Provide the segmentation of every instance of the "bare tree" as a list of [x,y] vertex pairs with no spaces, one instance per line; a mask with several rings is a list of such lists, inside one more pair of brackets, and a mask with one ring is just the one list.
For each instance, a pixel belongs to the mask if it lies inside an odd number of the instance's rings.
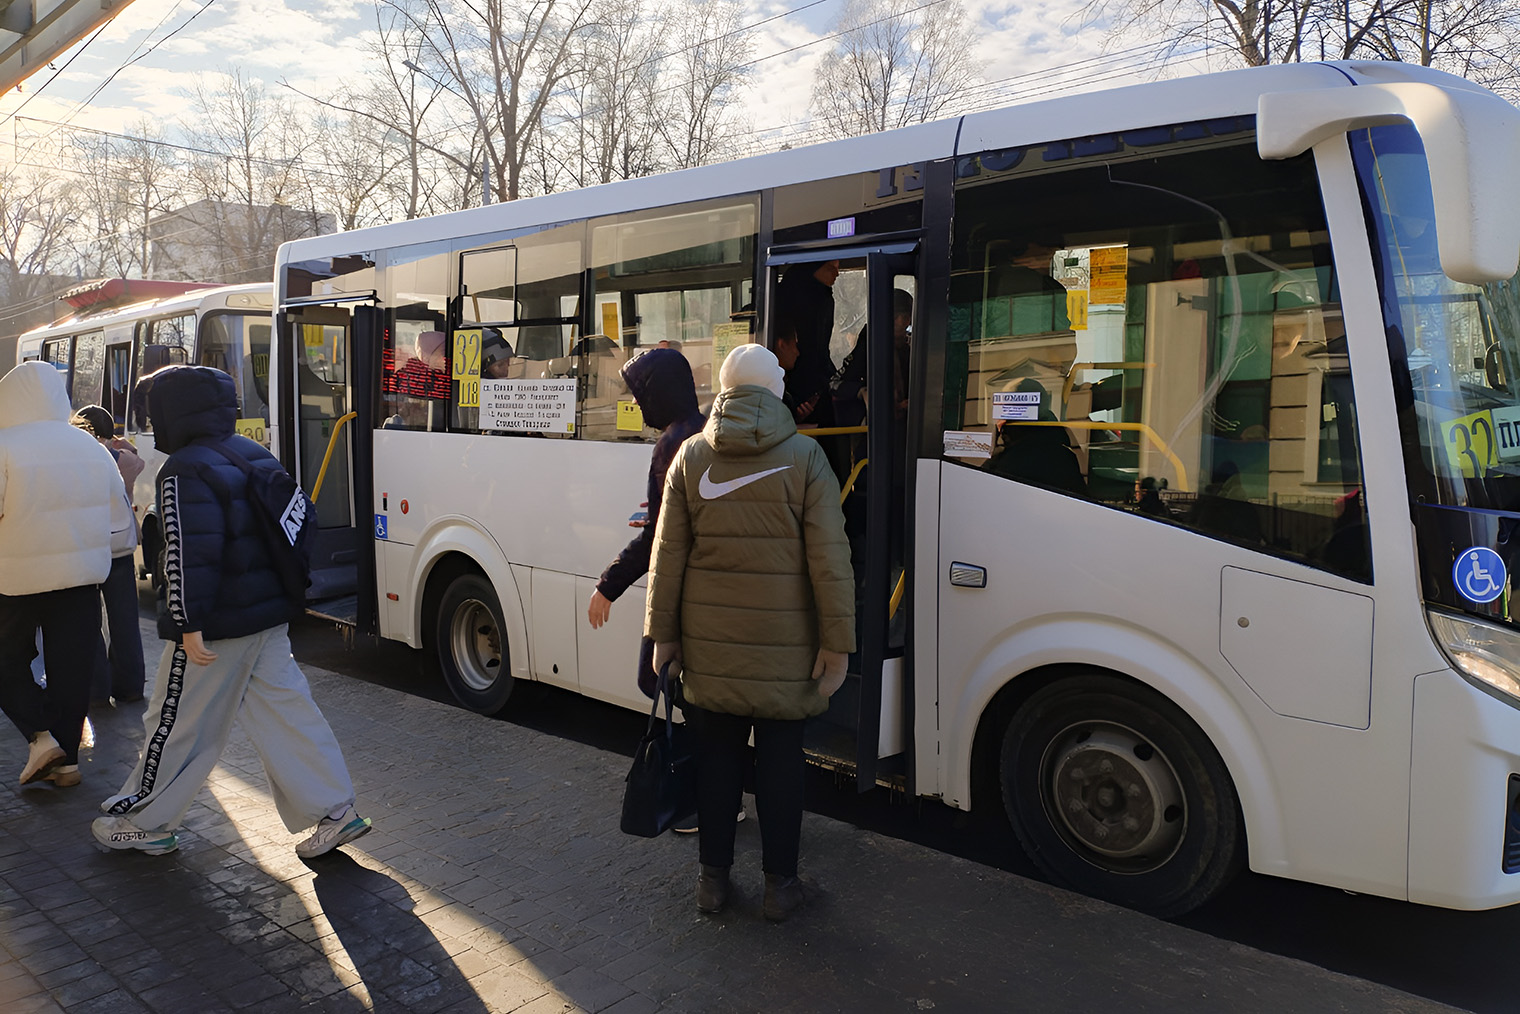
[[420,0],[420,13],[407,10],[396,0],[384,0],[403,16],[411,19],[423,31],[431,58],[415,64],[418,71],[444,84],[464,104],[484,141],[484,156],[497,196],[510,201],[521,195],[524,167],[534,148],[547,106],[556,88],[574,71],[571,62],[575,38],[587,23],[590,0]]
[[178,204],[185,178],[178,154],[159,125],[143,119],[124,135],[77,130],[69,142],[70,155],[84,168],[74,186],[81,202],[77,251],[84,274],[148,278],[150,270],[149,220]]
[[314,193],[300,155],[309,144],[305,128],[293,107],[235,69],[217,78],[199,78],[192,92],[192,114],[180,127],[195,152],[191,158],[187,194],[194,203],[156,221],[154,238],[159,272],[207,280],[250,281],[268,279],[276,246],[286,240],[323,231],[324,222],[314,208]]
[[[544,191],[555,189],[554,178],[561,172],[577,187],[647,175],[658,170],[656,135],[658,116],[651,103],[663,58],[660,53],[662,21],[651,15],[645,0],[602,0],[581,35],[563,100],[550,109],[559,122],[541,132],[534,154],[534,171]],[[571,153],[568,158],[554,159],[550,147]],[[551,129],[558,143],[551,146],[546,139]]]
[[52,174],[10,164],[0,164],[0,292],[4,292],[4,311],[0,313],[0,332],[16,334],[28,311],[45,308],[47,298],[57,289],[58,273],[68,259],[68,239],[79,217],[79,202],[73,186]]
[[670,168],[685,168],[707,164],[732,154],[733,136],[742,132],[740,105],[749,70],[748,62],[754,46],[750,35],[742,30],[743,6],[726,0],[700,0],[668,10],[662,20],[667,24],[680,24],[683,32],[663,32],[666,38],[697,40],[669,55],[660,80],[657,126],[666,148],[666,160]]
[[853,136],[936,119],[951,113],[964,90],[979,79],[981,65],[971,56],[976,34],[959,2],[951,0],[930,7],[919,0],[849,0],[834,27],[840,34],[833,49],[824,57],[814,83],[812,108],[827,135]]

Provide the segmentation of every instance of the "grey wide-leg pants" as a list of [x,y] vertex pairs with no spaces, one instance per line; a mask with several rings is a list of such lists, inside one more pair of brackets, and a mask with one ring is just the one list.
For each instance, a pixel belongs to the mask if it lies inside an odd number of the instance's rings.
[[176,829],[223,752],[236,718],[260,756],[279,815],[291,833],[309,828],[334,809],[355,802],[354,790],[336,738],[311,696],[307,681],[292,656],[286,624],[250,636],[205,642],[218,657],[207,667],[190,664],[180,644],[167,643],[144,720],[146,745],[120,793],[103,802],[102,811],[124,817],[143,830]]

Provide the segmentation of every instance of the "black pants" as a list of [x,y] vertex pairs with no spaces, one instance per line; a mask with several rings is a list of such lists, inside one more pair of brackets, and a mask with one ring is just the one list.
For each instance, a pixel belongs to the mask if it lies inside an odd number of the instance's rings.
[[[28,741],[39,731],[50,731],[66,755],[63,763],[75,764],[93,681],[106,664],[105,650],[100,631],[100,586],[91,585],[22,596],[0,596],[0,708]],[[36,631],[41,627],[48,680],[45,692],[33,679],[29,668],[36,655]]]
[[[762,840],[762,865],[764,872],[781,876],[796,876],[798,864],[805,772],[803,745],[804,721],[758,719],[709,711],[686,704],[684,714],[696,734],[698,815],[701,863],[726,868],[733,864],[737,820],[747,770],[753,769],[756,804]],[[755,748],[752,758],[747,743],[753,727]]]
[[134,556],[128,555],[113,559],[110,574],[100,589],[104,598],[110,641],[108,652],[109,665],[96,677],[92,692],[96,698],[114,697],[121,701],[130,701],[143,697],[145,681],[145,665],[139,623],[139,613]]

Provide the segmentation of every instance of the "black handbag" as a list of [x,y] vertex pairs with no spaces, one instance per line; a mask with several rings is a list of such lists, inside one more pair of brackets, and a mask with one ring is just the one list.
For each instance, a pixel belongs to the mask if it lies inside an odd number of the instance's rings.
[[[695,760],[690,731],[685,725],[675,725],[672,716],[674,691],[667,664],[658,672],[655,698],[646,731],[638,746],[626,782],[620,826],[623,832],[640,837],[656,838],[677,821],[696,811]],[[665,715],[662,723],[658,715],[662,695],[665,700]]]

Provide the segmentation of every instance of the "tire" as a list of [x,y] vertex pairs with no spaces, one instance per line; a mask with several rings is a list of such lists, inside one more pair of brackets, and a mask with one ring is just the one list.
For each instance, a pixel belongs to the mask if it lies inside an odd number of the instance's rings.
[[458,702],[467,709],[486,715],[498,714],[505,707],[514,689],[515,680],[510,674],[508,650],[498,598],[489,580],[479,574],[469,573],[455,577],[445,589],[434,618],[434,645],[440,670],[448,687]]
[[1035,865],[1054,882],[1089,895],[1166,919],[1184,915],[1216,895],[1242,867],[1245,855],[1244,827],[1233,784],[1223,763],[1207,738],[1179,708],[1152,690],[1115,677],[1093,674],[1063,680],[1037,692],[1012,718],[1003,738],[999,773],[1004,804],[1017,838]]

